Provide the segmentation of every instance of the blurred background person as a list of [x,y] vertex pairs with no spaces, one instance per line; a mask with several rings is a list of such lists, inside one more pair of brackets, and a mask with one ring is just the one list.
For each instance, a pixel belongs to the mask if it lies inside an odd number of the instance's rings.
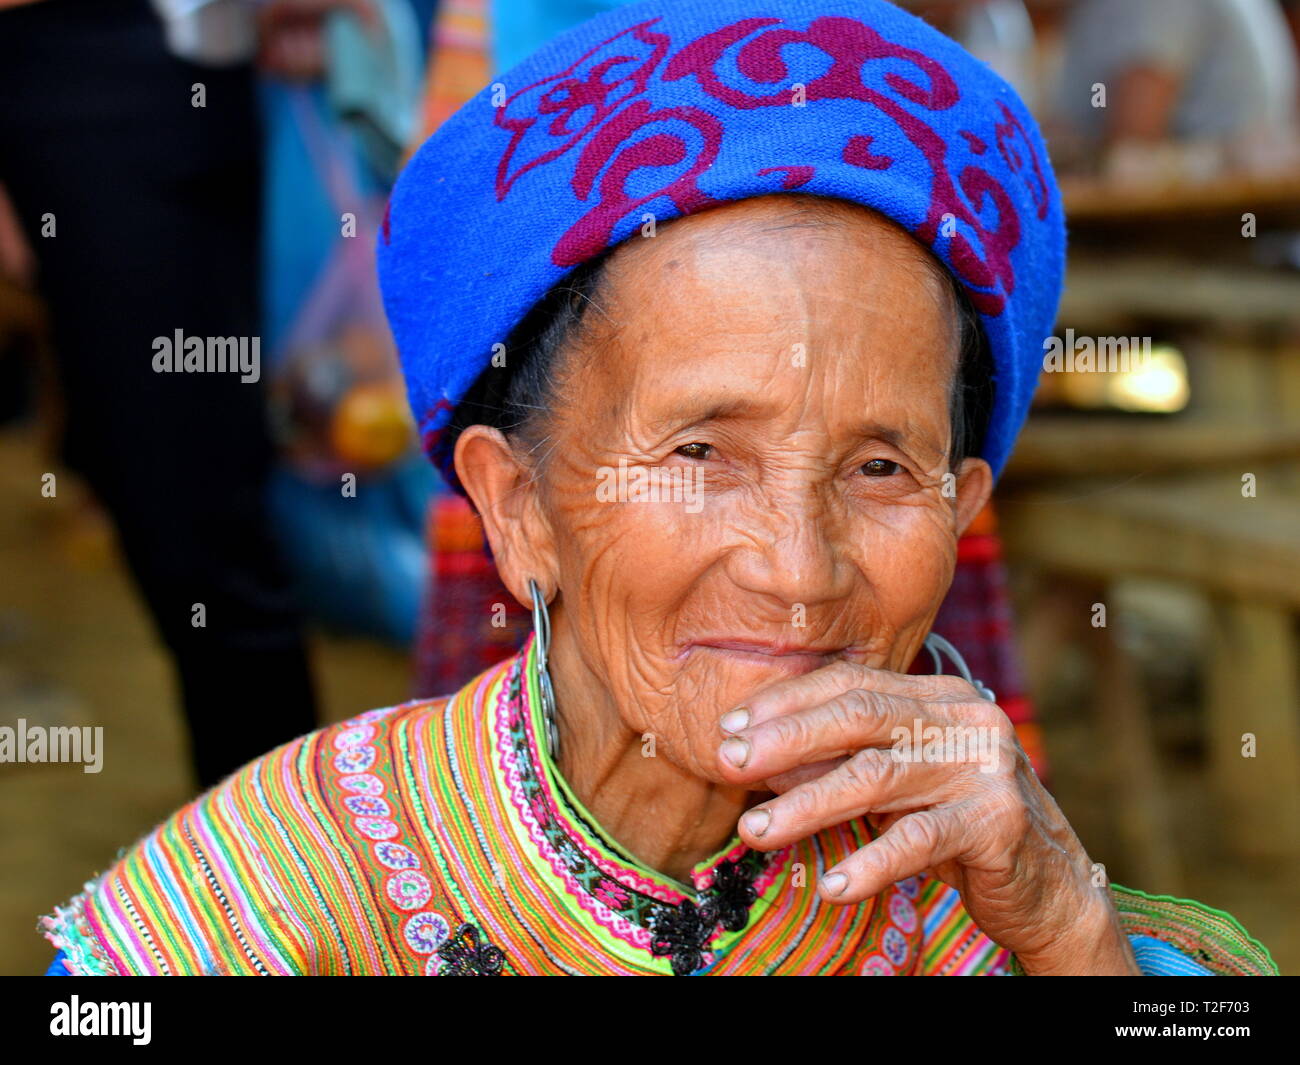
[[[0,175],[13,205],[1,256],[11,280],[38,288],[52,324],[64,456],[106,507],[131,570],[177,668],[199,784],[208,786],[267,746],[311,730],[317,720],[298,608],[335,628],[409,644],[427,575],[422,522],[434,476],[419,458],[374,279],[373,246],[389,185],[412,131],[433,0],[111,0],[39,0],[0,12],[0,94],[11,104],[0,118]],[[178,329],[186,336],[258,338],[260,359],[256,375],[155,373],[153,339]],[[239,676],[260,678],[252,729],[231,730],[222,722]]]
[[[1094,158],[1094,169],[1147,180],[1163,179],[1172,168],[1190,171],[1185,177],[1207,177],[1224,168],[1267,169],[1294,165],[1297,68],[1295,45],[1278,0],[1077,0],[1065,25],[1064,58],[1056,101],[1059,117],[1078,141],[1077,150]],[[1161,156],[1158,145],[1178,141],[1186,149],[1175,157]]]
[[[315,727],[315,702],[299,617],[268,523],[265,491],[274,454],[264,412],[264,379],[244,381],[238,373],[157,373],[153,367],[155,337],[259,337],[260,142],[254,67],[237,19],[214,36],[207,66],[169,51],[167,30],[148,0],[40,0],[0,12],[0,175],[37,263],[36,282],[48,310],[65,426],[61,457],[85,479],[111,516],[122,552],[176,669],[199,784],[209,786],[259,751]],[[246,715],[239,729],[228,722],[235,705]]]
[[406,145],[415,136],[426,39],[433,5],[422,0],[274,0],[258,10],[264,79],[261,96],[266,149],[263,269],[264,341],[269,355],[273,418],[281,454],[270,485],[275,532],[292,571],[301,602],[311,617],[336,632],[371,636],[405,649],[411,643],[429,572],[423,525],[437,477],[420,454],[376,282],[374,251],[388,192]]

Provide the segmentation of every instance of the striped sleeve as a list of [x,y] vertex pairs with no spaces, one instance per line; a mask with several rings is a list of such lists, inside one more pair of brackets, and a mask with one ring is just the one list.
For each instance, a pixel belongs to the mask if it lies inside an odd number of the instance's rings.
[[[1113,884],[1110,889],[1123,931],[1129,936],[1140,968],[1145,975],[1276,975],[1278,970],[1267,949],[1250,935],[1231,915],[1194,901],[1163,896],[1152,896]],[[984,935],[965,911],[958,892],[934,878],[925,878],[918,902],[923,934],[920,958],[915,972],[919,975],[1023,975],[1015,958]]]
[[1278,975],[1278,968],[1267,948],[1247,933],[1243,926],[1231,915],[1198,902],[1164,895],[1158,896],[1112,884],[1110,890],[1123,930],[1129,936],[1143,972],[1149,975],[1181,975],[1200,969],[1204,975]]
[[265,792],[296,777],[305,738],[273,752],[186,806],[121,855],[104,875],[85,885],[84,891],[41,921],[43,935],[64,955],[67,972],[77,975],[293,974],[310,971],[318,961],[313,930],[294,897],[302,886],[284,875],[284,847],[273,840],[279,820]]
[[968,915],[956,890],[933,877],[924,877],[917,904],[922,930],[922,942],[915,975],[1009,975],[1011,960],[1009,953],[986,936]]
[[1148,936],[1130,935],[1129,939],[1133,949],[1135,958],[1143,975],[1178,975],[1209,976],[1214,975],[1210,970],[1198,964],[1161,940]]

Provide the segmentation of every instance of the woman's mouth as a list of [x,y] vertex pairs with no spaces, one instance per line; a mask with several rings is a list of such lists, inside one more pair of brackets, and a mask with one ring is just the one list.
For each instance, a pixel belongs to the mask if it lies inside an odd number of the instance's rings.
[[714,655],[741,665],[753,665],[769,671],[773,670],[793,676],[802,675],[823,667],[842,657],[849,648],[843,647],[822,647],[784,642],[772,642],[749,639],[720,639],[708,638],[690,641],[683,650],[682,657],[688,657],[698,652]]

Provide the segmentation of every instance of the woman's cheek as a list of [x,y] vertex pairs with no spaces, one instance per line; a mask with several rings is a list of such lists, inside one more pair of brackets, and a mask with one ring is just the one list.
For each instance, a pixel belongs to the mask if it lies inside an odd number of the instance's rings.
[[661,580],[667,593],[669,586],[688,583],[711,563],[710,556],[720,541],[719,533],[723,527],[718,515],[703,509],[697,511],[689,501],[633,502],[598,504],[603,520],[594,520],[580,534],[595,541],[605,541],[619,564],[627,566],[630,577],[638,580],[642,571]]
[[727,671],[698,660],[679,660],[675,642],[682,622],[723,613],[703,597],[724,594],[715,586],[706,591],[703,581],[723,540],[724,527],[718,514],[690,513],[681,502],[609,504],[609,519],[584,531],[582,553],[588,563],[584,593],[593,610],[586,623],[589,638],[598,645],[625,725],[636,732],[653,737],[655,753],[694,775],[712,778],[716,774],[717,718],[731,705]]
[[956,556],[955,528],[944,504],[890,508],[888,516],[878,516],[869,524],[870,534],[857,543],[857,556],[881,618],[902,643],[913,628],[928,625],[951,580]]

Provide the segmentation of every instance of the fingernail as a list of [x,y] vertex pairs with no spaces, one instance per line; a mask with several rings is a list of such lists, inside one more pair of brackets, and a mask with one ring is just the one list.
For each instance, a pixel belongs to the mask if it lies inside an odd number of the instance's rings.
[[754,836],[761,837],[766,831],[770,823],[771,818],[768,809],[756,808],[745,814],[743,818],[747,831]]
[[723,715],[720,720],[720,726],[724,732],[734,733],[747,727],[750,719],[750,713],[748,708],[740,707]]
[[831,872],[822,878],[822,884],[824,888],[830,895],[837,896],[843,892],[848,884],[848,878],[844,874],[837,872]]
[[720,749],[724,758],[736,768],[743,768],[749,759],[750,753],[750,746],[748,742],[737,737],[731,737],[723,742]]

